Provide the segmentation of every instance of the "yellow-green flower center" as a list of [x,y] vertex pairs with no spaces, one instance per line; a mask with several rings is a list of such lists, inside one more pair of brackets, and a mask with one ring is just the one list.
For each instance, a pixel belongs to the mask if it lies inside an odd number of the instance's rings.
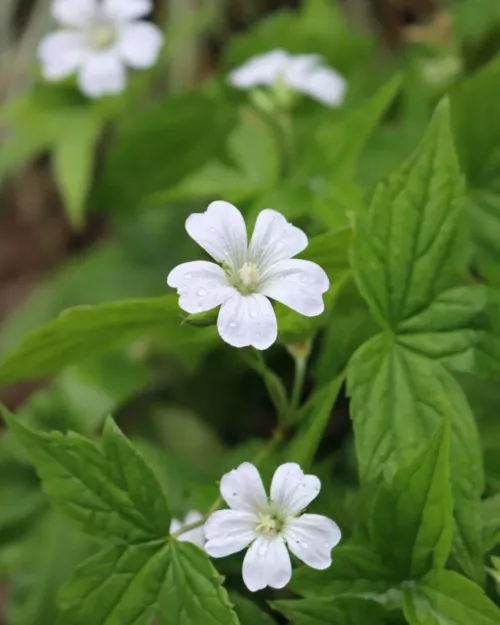
[[252,262],[246,262],[238,271],[237,287],[241,292],[246,294],[253,293],[258,287],[261,277],[260,272],[256,264]]
[[94,25],[90,30],[88,35],[88,39],[91,46],[96,49],[101,50],[107,49],[115,43],[117,35],[116,29],[112,23],[101,22]]
[[276,516],[272,514],[266,513],[260,513],[258,517],[259,522],[256,528],[257,531],[267,534],[275,534],[280,533],[283,528],[283,521]]

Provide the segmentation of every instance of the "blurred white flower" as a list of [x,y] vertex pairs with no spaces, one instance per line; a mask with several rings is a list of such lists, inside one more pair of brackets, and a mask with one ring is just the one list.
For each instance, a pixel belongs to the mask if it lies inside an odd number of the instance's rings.
[[275,472],[271,486],[271,495],[268,500],[259,472],[254,465],[246,462],[222,477],[220,489],[222,496],[230,508],[212,513],[205,525],[206,544],[204,549],[211,557],[224,557],[242,550],[250,545],[243,562],[243,580],[249,590],[254,591],[270,586],[274,588],[283,588],[290,580],[292,571],[291,562],[287,548],[304,563],[315,569],[327,569],[331,563],[331,551],[341,539],[340,529],[334,522],[325,516],[314,514],[300,514],[303,509],[313,501],[320,491],[320,480],[314,475],[305,475],[297,463],[282,464]]
[[291,224],[279,213],[270,209],[263,210],[258,216],[251,240],[249,245],[244,218],[236,207],[226,201],[214,201],[204,213],[191,214],[185,224],[189,235],[221,265],[205,261],[183,263],[172,270],[167,279],[168,285],[178,290],[180,308],[191,314],[204,312],[221,305],[217,325],[219,333],[223,340],[235,347],[253,346],[261,350],[269,348],[277,337],[277,318],[268,297],[276,300],[305,316],[317,316],[325,310],[322,295],[329,287],[329,279],[321,266],[309,261],[291,258],[307,248],[308,240],[304,232]]
[[94,98],[110,94],[117,94],[123,91],[126,85],[126,66],[133,68],[149,68],[156,62],[163,40],[162,32],[155,24],[139,20],[152,10],[153,4],[152,0],[52,0],[52,12],[55,19],[62,25],[62,29],[45,37],[41,42],[38,49],[38,57],[42,65],[43,76],[49,81],[57,81],[77,72],[79,88],[88,96]]
[[[190,511],[182,521],[176,519],[172,519],[170,527],[170,533],[172,534],[177,532],[187,526],[202,520],[204,515],[197,511]],[[205,541],[203,529],[203,525],[198,527],[181,534],[176,538],[180,541],[190,542],[203,549]]]
[[347,88],[347,82],[339,73],[324,65],[322,57],[318,55],[291,55],[283,50],[277,50],[254,57],[239,68],[229,74],[229,82],[236,87],[246,89],[259,86],[271,86],[281,82],[291,90],[309,95],[327,106],[334,107],[342,104]]

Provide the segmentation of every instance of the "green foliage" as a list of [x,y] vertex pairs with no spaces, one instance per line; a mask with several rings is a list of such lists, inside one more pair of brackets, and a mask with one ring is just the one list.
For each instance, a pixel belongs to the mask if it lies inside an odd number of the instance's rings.
[[417,584],[408,585],[404,592],[404,613],[410,625],[468,625],[472,623],[479,625],[492,625],[500,620],[500,610],[489,599],[485,597],[482,590],[472,582],[452,571],[443,571],[438,573],[433,573]]
[[427,449],[413,460],[411,464],[398,472],[390,484],[381,484],[375,500],[370,527],[372,543],[385,563],[402,578],[419,578],[429,571],[442,569],[446,563],[451,547],[453,528],[453,504],[449,474],[449,427],[446,420],[444,426],[439,428]]

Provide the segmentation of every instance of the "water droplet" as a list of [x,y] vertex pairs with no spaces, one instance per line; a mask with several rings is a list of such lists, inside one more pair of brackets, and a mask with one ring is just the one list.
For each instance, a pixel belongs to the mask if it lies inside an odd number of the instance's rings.
[[213,233],[216,231],[215,226],[214,228],[213,226],[209,228],[209,230],[212,234]]
[[261,556],[266,554],[268,550],[267,544],[265,543],[263,544],[261,544],[258,549],[258,555],[262,555]]
[[300,542],[299,543],[300,547],[301,547],[305,549],[307,549],[309,546],[307,542],[303,541],[302,541]]
[[304,283],[308,281],[308,277],[305,275],[303,275],[300,279],[300,281]]
[[197,291],[197,295],[200,297],[206,296],[207,292],[205,289],[201,288]]
[[237,326],[236,322],[232,321],[229,323],[229,327],[234,328]]
[[250,316],[253,318],[256,318],[257,316],[257,312],[253,310],[250,312]]
[[282,249],[284,245],[282,241],[278,241],[276,244],[276,249]]
[[190,280],[192,277],[193,276],[189,273],[186,273],[184,276],[184,277],[186,280]]
[[234,497],[238,496],[238,493],[237,492],[233,492],[232,494]]

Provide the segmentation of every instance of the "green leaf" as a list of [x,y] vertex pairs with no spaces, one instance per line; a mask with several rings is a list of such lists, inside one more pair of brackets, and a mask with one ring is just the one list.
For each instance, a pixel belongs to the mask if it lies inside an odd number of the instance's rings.
[[222,584],[222,579],[212,565],[208,557],[200,549],[189,543],[174,541],[170,541],[168,551],[169,558],[165,574],[165,578],[160,597],[158,620],[159,625],[227,625],[239,625],[238,618],[233,610],[227,593]]
[[359,600],[340,598],[314,598],[310,599],[274,601],[269,605],[280,612],[295,625],[360,625],[360,623],[370,623],[370,625],[381,625],[385,622],[383,618],[383,610],[378,608],[375,604]]
[[265,612],[255,603],[249,599],[236,593],[231,593],[230,598],[233,604],[241,625],[277,625],[270,615]]
[[317,158],[318,152],[322,154],[322,166],[329,175],[342,180],[351,179],[354,175],[359,157],[369,138],[380,122],[381,118],[400,90],[401,84],[401,76],[395,76],[382,85],[368,100],[348,113],[340,120],[333,123],[321,125],[314,137],[310,138],[310,147],[315,150],[310,154],[313,160],[310,164],[312,170],[318,175]]
[[177,296],[171,295],[166,297],[126,300],[94,306],[81,306],[64,311],[58,318],[28,335],[23,343],[15,350],[6,356],[0,364],[0,381],[5,382],[38,377],[56,372],[73,363],[99,356],[114,348],[146,335],[160,336],[173,344],[180,344],[209,338],[213,335],[207,331],[185,325],[181,326],[181,320],[177,302]]
[[497,371],[500,352],[500,341],[494,326],[492,316],[497,314],[491,306],[494,292],[486,286],[478,285],[473,287],[457,287],[443,292],[425,309],[400,324],[398,328],[398,342],[412,350],[433,359],[441,361],[447,368],[461,372],[471,372],[479,374],[488,374]]
[[477,508],[484,486],[482,455],[475,422],[463,393],[457,383],[441,365],[410,351],[399,343],[399,337],[388,334],[380,334],[367,342],[355,353],[348,366],[348,391],[352,399],[351,408],[361,479],[367,481],[384,472],[394,474],[397,468],[408,464],[419,453],[444,419],[451,419],[451,478],[455,503],[455,516],[457,534],[463,547],[460,558],[462,566],[466,567],[465,556],[469,556],[468,574],[479,576],[482,570],[481,541]]
[[42,480],[44,490],[55,507],[78,522],[87,532],[109,538],[133,542],[157,539],[169,535],[170,515],[164,494],[152,471],[139,454],[109,418],[104,430],[102,449],[84,437],[71,432],[66,435],[56,432],[49,433],[37,432],[24,426],[4,409],[2,413],[5,420],[26,449]]
[[288,461],[297,462],[304,470],[308,470],[311,466],[327,425],[339,393],[346,375],[340,375],[324,388],[321,388],[316,391],[312,401],[312,408],[306,420],[301,416],[301,424],[294,438],[289,445],[287,455]]
[[162,586],[169,557],[168,552],[169,548],[165,541],[152,541],[135,544],[121,544],[115,545],[91,557],[76,569],[72,578],[60,593],[60,605],[62,612],[61,625],[85,625],[90,622],[102,625],[149,625],[155,613],[159,594]]
[[428,576],[420,583],[408,584],[404,591],[404,613],[410,625],[497,625],[500,621],[500,609],[485,596],[481,588],[472,582],[452,571],[442,571]]
[[415,457],[409,466],[399,469],[389,484],[381,483],[375,501],[370,527],[371,541],[381,556],[383,562],[403,579],[418,579],[430,571],[444,568],[451,549],[453,529],[453,504],[450,481],[449,460],[450,434],[448,419],[438,428],[426,450]]
[[400,581],[394,574],[381,563],[379,556],[369,549],[360,546],[350,545],[343,545],[336,548],[332,555],[332,563],[330,567],[322,572],[303,565],[294,571],[290,587],[295,592],[308,598],[313,597],[333,598],[338,597],[356,598],[368,601],[374,601],[386,607],[391,607],[399,604],[399,593],[398,588]]
[[271,369],[267,366],[261,352],[254,350],[245,350],[242,354],[245,360],[261,377],[265,385],[269,395],[278,414],[284,414],[288,408],[288,402],[286,390],[280,377]]
[[280,160],[275,132],[270,124],[252,109],[243,109],[240,122],[229,135],[227,150],[233,165],[228,165],[218,160],[210,160],[200,169],[188,175],[180,181],[179,185],[156,194],[151,198],[151,202],[158,203],[171,200],[204,199],[223,197],[232,202],[240,202],[265,191],[278,181],[280,166]]
[[499,56],[462,84],[452,95],[451,103],[453,124],[461,163],[466,175],[468,190],[470,223],[479,251],[499,263],[500,259],[500,153],[498,148],[500,141],[500,123],[496,114],[497,95],[500,88],[500,58]]
[[222,102],[202,92],[189,92],[169,96],[159,103],[126,116],[118,126],[108,153],[103,173],[96,183],[91,199],[91,206],[105,212],[135,210],[149,197],[155,193],[175,185],[190,172],[197,169],[221,150],[227,135],[234,122],[234,111]]
[[438,107],[424,139],[412,156],[383,184],[379,185],[367,216],[359,216],[357,221],[351,259],[359,289],[369,304],[375,317],[383,327],[396,328],[399,323],[419,312],[430,303],[448,281],[454,268],[453,250],[456,239],[455,235],[459,201],[462,197],[463,187],[449,127],[449,106],[444,100]]
[[96,143],[104,121],[95,115],[91,109],[82,112],[73,122],[64,133],[57,137],[52,156],[55,179],[62,196],[70,221],[74,227],[79,228],[83,226],[87,195],[92,181],[95,151]]
[[231,608],[227,594],[221,584],[221,579],[204,553],[193,545],[170,540],[114,546],[92,557],[77,569],[73,578],[61,593],[61,606],[65,611],[62,621],[65,625],[86,625],[91,622],[101,625],[149,625],[155,615],[159,625],[239,625],[236,615]]
[[481,512],[483,543],[483,548],[485,552],[490,551],[500,543],[500,493],[485,500],[481,504]]

